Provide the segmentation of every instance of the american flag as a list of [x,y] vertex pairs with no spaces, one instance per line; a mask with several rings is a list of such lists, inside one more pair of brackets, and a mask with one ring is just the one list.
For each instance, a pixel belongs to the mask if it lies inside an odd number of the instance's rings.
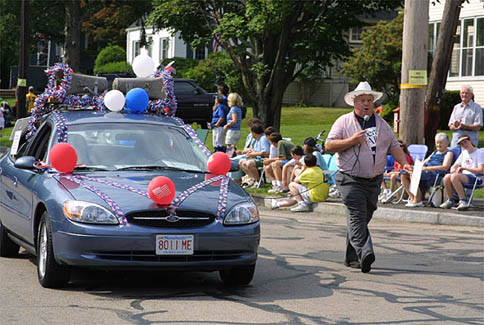
[[171,194],[171,192],[168,186],[169,185],[164,184],[163,186],[155,188],[153,191],[153,194],[158,198],[162,198]]
[[218,41],[218,37],[219,37],[218,35],[214,35],[214,37],[212,47],[212,52],[217,52],[220,45]]

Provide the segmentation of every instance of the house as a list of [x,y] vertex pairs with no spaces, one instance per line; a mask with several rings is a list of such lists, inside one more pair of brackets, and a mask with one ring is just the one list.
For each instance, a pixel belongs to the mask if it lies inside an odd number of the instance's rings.
[[[155,66],[158,67],[162,61],[168,58],[179,57],[195,59],[205,59],[213,50],[211,46],[203,49],[194,49],[182,40],[178,31],[173,36],[171,31],[167,29],[160,30],[156,30],[151,26],[145,26],[146,40],[148,44],[147,49],[148,54],[153,60],[155,62]],[[127,39],[127,47],[126,51],[127,55],[127,61],[131,64],[136,56],[142,53],[140,46],[141,41],[142,27],[137,22],[134,23],[126,29]]]
[[[460,14],[460,20],[457,27],[452,56],[448,77],[445,89],[450,90],[460,90],[460,85],[469,84],[474,88],[475,102],[484,105],[484,0],[468,0],[463,3]],[[440,2],[430,1],[429,10],[429,51],[434,52],[436,47],[438,31],[442,18],[445,2],[445,0]]]

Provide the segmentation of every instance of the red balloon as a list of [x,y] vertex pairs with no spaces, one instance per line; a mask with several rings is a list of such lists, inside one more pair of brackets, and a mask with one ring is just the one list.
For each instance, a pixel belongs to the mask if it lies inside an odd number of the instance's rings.
[[221,152],[216,152],[209,158],[208,163],[208,169],[212,174],[221,175],[226,175],[229,171],[231,167],[231,161],[230,159],[225,153]]
[[62,173],[69,173],[73,171],[77,163],[78,157],[76,151],[73,146],[65,142],[61,142],[52,147],[49,153],[49,159],[53,168],[57,170]]
[[158,176],[151,180],[148,187],[148,193],[150,197],[155,203],[163,205],[167,205],[172,201],[176,194],[175,185],[171,179],[167,177],[163,176]]

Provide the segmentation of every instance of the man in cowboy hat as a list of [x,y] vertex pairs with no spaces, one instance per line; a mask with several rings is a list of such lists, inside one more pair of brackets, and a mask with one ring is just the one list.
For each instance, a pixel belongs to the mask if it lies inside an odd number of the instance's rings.
[[347,93],[344,98],[347,104],[354,107],[353,112],[340,116],[333,125],[325,143],[326,150],[338,154],[337,161],[338,171],[335,180],[347,209],[347,244],[344,264],[349,267],[360,268],[363,273],[371,271],[371,265],[375,260],[371,238],[368,229],[368,224],[377,206],[378,197],[388,154],[390,154],[402,165],[404,170],[410,172],[412,168],[408,163],[404,153],[395,137],[391,128],[381,117],[374,113],[374,102],[380,99],[383,94],[372,90],[368,82],[360,82],[354,91]]

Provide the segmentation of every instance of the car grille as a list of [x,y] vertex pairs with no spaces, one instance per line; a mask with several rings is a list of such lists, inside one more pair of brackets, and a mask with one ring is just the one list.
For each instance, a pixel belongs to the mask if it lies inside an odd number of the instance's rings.
[[214,222],[215,220],[215,215],[213,215],[197,211],[185,210],[176,210],[176,218],[170,218],[169,213],[164,209],[159,209],[157,210],[150,210],[138,211],[127,214],[126,217],[129,223],[142,226],[165,228],[189,228],[205,226]]
[[121,251],[111,252],[102,251],[93,253],[97,258],[106,260],[121,261],[137,261],[160,262],[190,262],[213,261],[219,261],[239,259],[241,257],[253,254],[253,252],[245,251],[194,251],[194,255],[157,255],[152,251]]

